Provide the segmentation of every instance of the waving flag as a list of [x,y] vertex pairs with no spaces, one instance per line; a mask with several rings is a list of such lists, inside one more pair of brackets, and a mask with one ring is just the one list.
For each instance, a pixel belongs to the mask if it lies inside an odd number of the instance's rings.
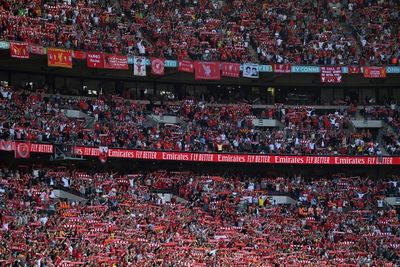
[[195,79],[198,80],[219,80],[221,79],[221,75],[219,66],[220,66],[219,62],[195,62],[194,66],[195,68]]

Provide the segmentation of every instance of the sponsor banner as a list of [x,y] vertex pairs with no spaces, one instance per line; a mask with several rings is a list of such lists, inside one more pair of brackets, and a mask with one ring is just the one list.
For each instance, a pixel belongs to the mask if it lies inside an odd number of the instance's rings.
[[128,60],[127,56],[111,54],[103,54],[104,58],[103,63],[104,61],[104,68],[109,69],[124,70],[128,70],[129,68],[128,64]]
[[324,83],[341,83],[342,81],[342,67],[332,66],[322,66],[320,67],[321,71],[321,82]]
[[10,43],[5,41],[0,41],[0,49],[9,49],[10,47]]
[[[33,143],[29,143],[29,148],[30,153],[44,153],[49,154],[53,153],[53,145],[51,144],[45,144]],[[12,141],[0,140],[0,151],[15,151],[15,145],[17,144],[24,143],[22,142],[16,142]]]
[[291,73],[291,64],[275,64],[271,65],[273,66],[273,72],[278,73]]
[[47,49],[48,61],[48,66],[51,67],[71,68],[72,68],[72,50],[59,49],[53,48],[49,48]]
[[259,72],[273,72],[273,68],[272,65],[259,65]]
[[243,64],[243,77],[250,78],[259,78],[259,73],[258,66],[259,66],[258,64],[254,64],[246,63],[247,64]]
[[78,60],[82,60],[86,59],[86,53],[83,51],[78,50],[74,50],[73,53],[73,58]]
[[193,61],[186,60],[182,60],[178,62],[178,71],[182,72],[186,72],[193,73],[194,71],[194,65]]
[[151,73],[154,75],[159,75],[163,76],[165,73],[165,59],[159,58],[151,58]]
[[357,66],[349,66],[348,69],[348,73],[351,74],[361,74],[362,72],[362,71],[361,67]]
[[54,149],[52,144],[46,144],[30,143],[30,152],[33,153],[42,153],[49,154],[53,153],[53,149]]
[[240,75],[240,64],[238,63],[221,63],[222,75],[222,76],[238,78]]
[[10,42],[10,56],[13,58],[26,59],[30,59],[29,46],[27,43],[18,43]]
[[364,77],[367,78],[386,78],[386,68],[382,67],[364,67]]
[[219,62],[204,62],[198,61],[194,63],[195,73],[195,79],[198,80],[219,80],[221,79],[220,66]]
[[141,56],[135,56],[134,59],[134,69],[133,67],[134,72],[134,76],[146,76],[146,58]]
[[87,60],[87,67],[90,68],[104,68],[104,61],[103,54],[100,52],[87,52],[86,58]]
[[172,68],[177,68],[178,66],[178,61],[174,60],[166,60],[165,63],[165,67]]
[[386,67],[386,73],[393,74],[399,74],[400,72],[400,67],[396,66],[390,66]]
[[292,66],[291,71],[293,73],[320,73],[320,67],[318,66]]
[[[136,150],[116,149],[108,148],[108,158],[140,159],[145,160],[158,160],[181,161],[204,162],[237,163],[264,164],[298,164],[321,165],[400,165],[400,157],[372,157],[340,156],[280,156],[272,155],[250,154],[228,154],[206,153],[172,152],[171,152]],[[74,147],[74,153],[83,156],[98,157],[100,156],[100,152],[99,148],[91,147]]]
[[38,45],[30,45],[30,51],[32,54],[41,55],[45,55],[46,53],[46,48],[42,46]]

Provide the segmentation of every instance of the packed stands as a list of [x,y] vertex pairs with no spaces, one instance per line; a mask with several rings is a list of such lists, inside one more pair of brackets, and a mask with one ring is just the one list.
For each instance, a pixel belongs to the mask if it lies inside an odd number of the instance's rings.
[[400,33],[399,14],[400,6],[398,1],[357,1],[353,0],[348,2],[347,11],[349,21],[356,31],[356,36],[361,44],[361,53],[360,64],[363,65],[367,64],[372,65],[398,65],[399,61],[399,47]]
[[214,60],[240,62],[283,63],[319,65],[398,65],[399,53],[398,19],[399,7],[397,1],[348,1],[347,5],[332,1],[317,2],[306,0],[287,3],[281,0],[265,1],[212,1],[208,0],[196,1],[131,1],[127,0],[111,1],[89,1],[76,0],[72,1],[2,1],[0,8],[0,39],[25,42],[50,47],[60,47],[77,50],[152,56],[171,59]]
[[[156,265],[193,266],[260,266],[282,264],[286,266],[348,266],[367,265],[392,266],[399,263],[400,232],[398,214],[382,200],[387,196],[400,196],[399,178],[373,179],[335,175],[331,178],[291,177],[253,177],[200,175],[195,173],[166,171],[160,170],[150,173],[125,174],[117,172],[87,173],[77,169],[57,167],[22,166],[16,169],[2,168],[0,172],[0,196],[1,246],[0,261],[4,265],[89,266],[152,266]],[[75,202],[57,198],[55,192],[60,189],[86,197],[87,202]],[[292,197],[296,202],[291,205],[282,205],[273,200],[273,195],[284,195]],[[174,189],[180,197],[174,196],[169,200],[153,191]]]
[[[330,113],[318,111],[311,107],[286,107],[282,105],[257,110],[248,104],[224,105],[214,105],[192,100],[156,105],[145,104],[133,101],[126,101],[119,97],[101,97],[88,99],[66,98],[60,95],[45,95],[43,91],[32,93],[19,90],[12,90],[2,87],[2,95],[0,99],[1,120],[0,124],[2,132],[0,138],[6,140],[26,140],[38,142],[49,142],[59,144],[76,144],[96,147],[101,146],[158,150],[164,150],[210,152],[228,152],[243,153],[313,155],[381,155],[381,149],[374,135],[367,130],[352,133],[349,129],[357,108],[353,106],[338,109]],[[147,115],[170,115],[180,119],[183,124],[155,124]],[[83,119],[67,117],[63,111],[66,109],[81,110],[94,119],[92,125]],[[283,127],[256,127],[253,122],[255,118],[275,120]],[[396,118],[389,123],[396,128]]]

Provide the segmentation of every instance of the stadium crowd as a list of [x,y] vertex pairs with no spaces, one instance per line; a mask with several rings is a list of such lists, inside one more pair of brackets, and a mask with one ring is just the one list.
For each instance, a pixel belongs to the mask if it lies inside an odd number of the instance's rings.
[[399,3],[395,1],[368,1],[352,0],[343,2],[327,0],[319,2],[307,0],[291,2],[280,0],[212,1],[208,0],[190,1],[134,1],[130,0],[96,1],[73,0],[29,1],[2,0],[0,7],[0,39],[25,42],[51,47],[60,47],[88,51],[102,51],[110,53],[137,54],[174,59],[215,60],[241,62],[256,61],[263,63],[277,63],[339,65],[376,65],[399,64]]
[[[241,175],[211,176],[185,172],[156,171],[151,173],[128,174],[115,172],[101,173],[88,173],[64,167],[54,167],[22,166],[16,169],[1,168],[0,173],[0,261],[3,266],[263,266],[395,266],[399,264],[400,231],[399,214],[382,200],[387,196],[400,196],[399,178],[373,179],[335,175],[331,178],[291,177],[245,177]],[[86,199],[82,202],[58,199],[58,189],[77,194]],[[284,205],[277,202],[273,195],[291,196],[295,201],[291,204]],[[162,189],[176,191],[179,197],[155,192]]]
[[[310,107],[287,107],[280,105],[270,108],[258,110],[244,104],[230,105],[209,105],[191,100],[186,100],[176,104],[154,105],[128,101],[118,97],[109,98],[104,96],[90,99],[65,98],[59,95],[45,96],[43,92],[29,93],[19,90],[12,91],[2,86],[0,100],[0,139],[9,140],[28,140],[32,142],[46,142],[92,146],[100,146],[160,150],[215,152],[256,153],[265,154],[353,155],[381,155],[381,150],[375,136],[367,130],[353,133],[349,128],[357,109],[355,106],[329,113],[319,113]],[[64,109],[82,110],[93,118],[93,124],[83,119],[76,119],[65,116]],[[172,115],[181,120],[181,124],[156,124],[148,115],[161,116]],[[254,122],[257,119],[275,119],[282,127],[257,127]],[[392,125],[397,125],[393,120]]]

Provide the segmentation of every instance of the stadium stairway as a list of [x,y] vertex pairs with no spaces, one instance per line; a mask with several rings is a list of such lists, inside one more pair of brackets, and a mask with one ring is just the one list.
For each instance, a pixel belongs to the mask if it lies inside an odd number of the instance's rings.
[[54,192],[57,199],[67,199],[69,203],[70,202],[76,202],[83,203],[87,202],[87,199],[80,196],[79,192],[74,192],[73,190],[69,190],[67,191],[63,189],[55,189]]

